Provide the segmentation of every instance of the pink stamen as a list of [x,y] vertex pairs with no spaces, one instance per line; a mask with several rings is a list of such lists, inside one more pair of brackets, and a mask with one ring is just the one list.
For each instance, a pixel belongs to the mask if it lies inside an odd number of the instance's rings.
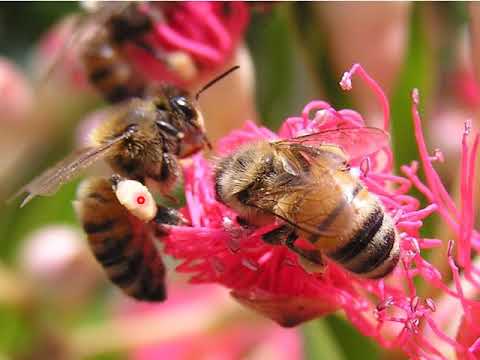
[[390,129],[390,108],[388,100],[385,94],[381,88],[376,81],[372,79],[360,64],[354,64],[349,72],[344,73],[340,85],[343,90],[351,90],[352,86],[351,79],[355,73],[358,73],[361,79],[365,81],[367,85],[371,88],[376,95],[381,105],[383,111],[384,119],[383,129],[387,131]]

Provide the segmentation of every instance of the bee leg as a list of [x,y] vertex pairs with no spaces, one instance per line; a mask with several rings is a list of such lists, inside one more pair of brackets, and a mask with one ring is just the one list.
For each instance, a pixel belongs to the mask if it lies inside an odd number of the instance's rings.
[[[157,117],[156,124],[160,130],[162,130],[165,134],[175,138],[176,142],[176,147],[175,152],[178,156],[181,150],[181,142],[185,136],[185,134],[177,128],[169,123],[168,120],[163,117],[165,115],[160,115]],[[164,149],[164,152],[168,152],[168,149]],[[164,135],[164,142],[166,142],[166,139]]]
[[159,205],[158,208],[157,213],[153,221],[154,221],[158,224],[175,225],[184,225],[188,223],[181,213],[175,209]]
[[113,190],[115,191],[117,186],[120,181],[125,180],[125,178],[118,174],[114,174],[110,176],[109,180],[112,185]]
[[273,245],[284,245],[299,255],[301,265],[307,272],[316,273],[321,273],[324,269],[324,263],[322,257],[322,253],[318,250],[314,250],[304,249],[296,246],[295,242],[298,237],[295,229],[289,225],[285,224],[267,233],[263,234],[262,239],[266,242]]
[[[272,245],[281,245],[286,243],[286,239],[290,236],[290,234],[294,233],[294,229],[289,225],[285,224],[274,229],[262,235],[262,240]],[[295,234],[295,240],[297,236]]]
[[244,229],[251,229],[256,227],[254,225],[249,223],[248,220],[240,216],[237,216],[236,218],[236,222]]
[[167,152],[163,152],[162,157],[162,161],[157,163],[153,164],[146,169],[146,174],[148,178],[154,180],[154,186],[161,194],[161,195],[174,203],[178,203],[177,199],[169,194],[175,185],[177,180],[179,176],[179,167],[178,162],[174,155]]
[[305,249],[295,246],[295,242],[298,237],[297,233],[293,230],[288,236],[285,241],[285,245],[290,249],[298,254],[303,259],[307,260],[311,263],[309,265],[313,264],[321,267],[325,266],[322,258],[322,253],[318,250]]
[[168,234],[168,229],[163,225],[175,225],[179,226],[188,224],[188,222],[183,216],[180,212],[175,209],[159,205],[158,206],[157,214],[153,220],[155,232],[156,237],[160,237]]

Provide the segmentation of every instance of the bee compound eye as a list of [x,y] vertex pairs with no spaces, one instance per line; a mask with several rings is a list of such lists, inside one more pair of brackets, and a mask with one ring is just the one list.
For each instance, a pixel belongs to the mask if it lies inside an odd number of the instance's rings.
[[193,119],[195,116],[195,112],[193,108],[185,97],[181,96],[183,97],[176,97],[172,99],[172,103],[173,107],[179,111],[188,119]]

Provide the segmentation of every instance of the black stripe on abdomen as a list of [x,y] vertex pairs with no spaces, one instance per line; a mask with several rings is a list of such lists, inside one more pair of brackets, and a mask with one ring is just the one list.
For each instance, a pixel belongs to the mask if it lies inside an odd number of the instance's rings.
[[[348,205],[353,201],[358,194],[364,187],[359,183],[357,183],[351,194],[348,199],[343,196],[341,200],[337,205],[321,223],[317,226],[317,230],[321,233],[327,230],[341,213],[345,208]],[[309,242],[315,243],[320,237],[316,235],[314,235],[309,238]]]
[[[121,269],[120,270],[114,269],[109,269],[109,273],[111,281],[117,285],[123,288],[128,286],[134,282],[138,277],[143,267],[144,260],[143,255],[139,252],[136,253],[124,259],[126,260],[117,266]],[[111,270],[111,276],[110,274]]]
[[166,299],[166,289],[164,279],[156,279],[153,277],[153,273],[151,269],[147,267],[145,267],[141,275],[139,286],[136,292],[132,294],[135,298],[142,300],[153,301],[162,301]]
[[111,219],[100,223],[86,222],[82,225],[86,233],[90,235],[108,231],[112,230],[114,225],[115,225],[116,221]]
[[378,231],[382,225],[383,221],[384,213],[380,207],[376,207],[370,214],[356,234],[346,245],[328,254],[329,257],[340,263],[345,263],[351,260],[365,249]]
[[100,67],[89,73],[89,80],[93,83],[98,83],[112,75],[112,69],[109,67]]
[[110,89],[104,94],[107,100],[113,103],[119,102],[124,100],[128,98],[129,96],[129,91],[127,87],[123,85],[118,85]]
[[395,268],[400,259],[400,251],[398,251],[388,260],[389,262],[388,264],[381,273],[374,274],[373,276],[370,276],[370,278],[375,279],[383,278],[384,277],[391,273]]
[[[351,271],[359,274],[363,274],[368,273],[374,270],[378,267],[382,265],[389,257],[395,242],[396,235],[394,229],[390,227],[384,230],[384,233],[381,233],[383,238],[381,239],[374,239],[369,245],[368,250],[368,257],[354,266],[349,267]],[[362,256],[364,254],[358,254],[358,256]]]
[[124,258],[124,254],[128,245],[132,238],[132,234],[128,234],[123,237],[115,239],[116,238],[107,238],[101,242],[104,244],[102,250],[93,249],[94,254],[98,262],[100,262],[104,267],[108,267],[122,262]]

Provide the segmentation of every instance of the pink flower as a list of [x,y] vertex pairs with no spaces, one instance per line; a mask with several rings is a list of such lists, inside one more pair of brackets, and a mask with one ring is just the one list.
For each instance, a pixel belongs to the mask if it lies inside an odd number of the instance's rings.
[[25,75],[13,64],[6,59],[0,57],[0,113],[3,121],[14,123],[17,121],[22,121],[32,109],[33,105],[33,89]]
[[[330,261],[324,274],[308,274],[297,261],[297,256],[285,247],[268,245],[260,239],[262,234],[278,225],[272,224],[249,233],[236,224],[236,213],[216,201],[212,173],[212,164],[199,153],[184,170],[187,206],[184,210],[193,226],[172,227],[170,235],[165,241],[165,252],[182,261],[176,270],[191,275],[191,283],[218,283],[227,287],[238,301],[268,316],[284,326],[291,326],[338,309],[365,335],[372,337],[384,348],[399,348],[413,358],[445,358],[436,343],[447,344],[451,350],[464,353],[472,358],[471,343],[463,344],[446,334],[444,321],[435,315],[440,312],[434,300],[417,292],[416,281],[425,282],[430,289],[440,291],[442,297],[449,297],[459,301],[465,318],[472,318],[471,309],[479,303],[464,293],[460,274],[478,290],[480,269],[470,261],[480,245],[480,235],[473,227],[474,210],[473,193],[475,180],[474,167],[480,136],[475,135],[470,145],[470,127],[466,126],[462,141],[461,180],[461,204],[456,205],[446,190],[433,166],[433,162],[444,159],[439,150],[430,155],[425,143],[418,112],[419,94],[415,89],[412,95],[412,113],[423,172],[426,178],[423,183],[418,176],[419,162],[402,166],[403,176],[393,174],[392,151],[389,147],[381,149],[368,160],[360,158],[352,159],[351,166],[358,171],[361,180],[383,203],[385,208],[393,217],[401,237],[401,260],[391,276],[378,280],[362,279],[350,273],[334,263]],[[364,121],[360,114],[350,109],[336,110],[324,101],[313,101],[306,105],[301,116],[286,119],[278,134],[249,122],[241,129],[234,131],[218,143],[217,152],[222,155],[233,151],[241,144],[259,139],[289,138],[310,132],[316,132],[339,127],[364,127]],[[455,233],[455,243],[450,241],[448,253],[444,253],[444,263],[449,268],[453,278],[452,284],[441,276],[439,271],[423,257],[422,250],[438,248],[451,239],[434,239],[420,236],[424,218],[433,214],[438,215]],[[388,102],[382,90],[359,65],[354,65],[344,76],[340,84],[345,91],[351,89],[351,78],[356,73],[365,81],[378,97],[383,110],[383,128],[388,131],[390,118]],[[421,208],[419,200],[408,194],[414,187],[424,195],[427,205]],[[478,326],[471,320],[469,327],[474,328]],[[425,336],[429,328],[433,335]]]
[[18,266],[25,278],[31,281],[36,292],[52,297],[61,302],[66,302],[70,305],[87,300],[98,286],[102,275],[91,256],[90,252],[85,243],[81,232],[76,228],[65,225],[50,225],[39,229],[25,238],[19,253]]
[[[213,73],[218,72],[230,60],[243,38],[249,19],[249,10],[245,2],[185,2],[168,3],[144,2],[137,7],[153,20],[153,29],[143,37],[142,41],[149,51],[130,42],[123,44],[121,48],[122,54],[135,72],[136,71],[148,81],[168,82],[180,86],[188,86],[211,79]],[[85,32],[83,36],[75,36],[83,43],[90,37],[95,35],[95,30],[91,27],[78,28],[72,26],[72,22],[68,19],[52,29],[40,44],[40,63],[51,64],[59,55],[66,57],[57,64],[78,85],[84,85],[86,77],[81,69],[76,51],[82,51],[82,44],[68,44],[75,31]]]
[[[144,345],[137,346],[132,353],[132,358],[137,360],[164,359],[180,360],[185,359],[240,359],[245,352],[250,354],[252,359],[276,358],[274,359],[302,359],[302,346],[300,332],[285,330],[240,311],[234,305],[224,289],[210,285],[206,286],[186,287],[176,284],[170,293],[169,300],[166,304],[155,305],[143,303],[131,303],[122,309],[121,317],[126,321],[146,317],[155,318],[162,322],[161,326],[167,331],[162,340],[151,341],[144,338]],[[176,323],[182,327],[181,332],[175,334],[176,326],[170,323]],[[236,320],[227,322],[222,320],[222,315]],[[184,323],[179,324],[180,316],[185,319]],[[202,328],[202,323],[211,324]]]
[[469,108],[473,109],[477,109],[480,104],[480,89],[472,69],[468,68],[459,70],[452,76],[456,95],[461,102]]
[[[163,21],[156,21],[154,31],[148,39],[153,48],[174,56],[183,54],[192,59],[194,66],[194,71],[191,76],[182,76],[168,68],[165,64],[159,62],[138,48],[131,48],[130,54],[134,62],[144,73],[148,79],[171,82],[175,84],[186,85],[194,81],[209,79],[212,73],[227,62],[242,39],[249,20],[249,12],[247,6],[244,2],[191,2],[187,1],[170,4],[162,4],[148,3],[145,7],[146,12],[154,10],[158,5],[163,13]],[[175,65],[175,59],[172,59],[172,65]]]

